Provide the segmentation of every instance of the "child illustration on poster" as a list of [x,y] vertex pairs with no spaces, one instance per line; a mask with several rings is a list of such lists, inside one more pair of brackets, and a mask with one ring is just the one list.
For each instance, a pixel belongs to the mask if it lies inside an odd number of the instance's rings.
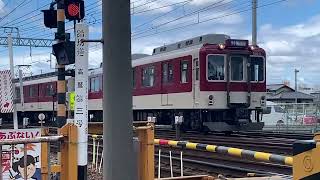
[[[27,180],[40,180],[41,178],[41,169],[37,168],[36,165],[35,157],[34,157],[31,155],[27,155],[27,161],[26,165],[27,175]],[[12,179],[22,180],[25,180],[24,165],[24,157],[25,156],[21,157],[19,161],[13,163],[12,168],[14,172],[18,174]]]

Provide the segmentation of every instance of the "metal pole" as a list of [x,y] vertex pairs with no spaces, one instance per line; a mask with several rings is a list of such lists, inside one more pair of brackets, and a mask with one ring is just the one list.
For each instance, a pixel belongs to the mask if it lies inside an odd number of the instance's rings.
[[[21,105],[22,117],[21,117],[24,121],[24,99],[23,84],[23,79],[22,81],[23,75],[21,68],[20,70],[20,65],[19,67],[19,78],[20,94],[20,101]],[[27,124],[23,121],[24,128],[26,128]]]
[[[297,73],[298,75],[299,70],[295,69],[295,92],[298,92],[297,77]],[[296,118],[295,119],[297,123],[298,114],[297,116],[298,104],[298,100],[296,96],[295,101],[295,112]]]
[[14,70],[13,53],[13,42],[12,35],[10,34],[8,34],[8,45],[9,53],[10,65],[10,69],[12,81],[13,100],[13,123],[14,129],[18,129],[18,119],[17,115],[16,100],[16,95],[15,86],[13,82],[14,78]]
[[257,0],[252,0],[252,45],[255,46],[257,45]]
[[158,162],[158,179],[162,178],[161,177],[161,149],[159,149]]
[[173,177],[173,172],[172,159],[172,154],[170,150],[169,152],[169,157],[170,165],[170,169],[171,177]]
[[[103,134],[104,163],[104,180],[137,180],[134,160],[132,120],[132,77],[131,54],[131,38],[130,5],[130,0],[103,0],[102,8],[103,14],[103,37],[104,41],[103,50],[103,71],[104,77],[103,100],[103,121],[104,119]],[[127,171],[124,174],[123,170]]]

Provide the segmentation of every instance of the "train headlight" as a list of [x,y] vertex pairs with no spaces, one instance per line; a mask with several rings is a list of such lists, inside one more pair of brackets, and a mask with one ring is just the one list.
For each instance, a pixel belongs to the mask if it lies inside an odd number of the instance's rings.
[[208,100],[208,105],[213,105],[214,103],[214,96],[213,95],[209,95],[208,98],[209,102]]
[[225,44],[220,44],[218,45],[220,50],[226,49],[225,48]]

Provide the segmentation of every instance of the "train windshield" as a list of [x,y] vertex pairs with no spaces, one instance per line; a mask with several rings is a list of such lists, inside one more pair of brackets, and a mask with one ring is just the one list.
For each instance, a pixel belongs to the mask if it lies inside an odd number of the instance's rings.
[[264,81],[264,58],[262,57],[251,57],[251,81]]
[[230,62],[231,70],[231,80],[234,81],[243,81],[244,77],[244,58],[240,56],[231,56]]
[[225,56],[219,55],[208,55],[207,68],[208,68],[207,75],[207,79],[210,80],[224,80],[225,73],[224,70],[224,66]]

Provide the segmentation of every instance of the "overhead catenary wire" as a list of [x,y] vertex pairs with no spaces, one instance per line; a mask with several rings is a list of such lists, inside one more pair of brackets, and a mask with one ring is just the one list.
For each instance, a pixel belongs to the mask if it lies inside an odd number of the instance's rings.
[[[133,35],[132,34],[132,39],[138,39],[151,36],[162,33],[171,31],[188,27],[194,25],[201,24],[206,22],[215,20],[226,17],[241,13],[250,11],[251,9],[251,7],[248,8],[243,10],[238,10],[240,11],[233,12],[216,17],[208,19],[194,23],[182,26],[169,29],[161,31],[157,31],[157,32],[146,35],[144,35],[136,37]],[[262,4],[256,7],[259,8],[260,8],[272,5],[286,1],[289,1],[287,0],[278,0],[270,3]]]
[[29,0],[28,3],[27,0],[24,0],[21,2],[15,7],[5,15],[4,16],[0,18],[0,22],[1,22],[7,17],[20,7],[25,6],[22,4],[26,3],[25,5],[31,2],[33,0]]
[[176,18],[162,23],[153,27],[149,28],[148,29],[139,31],[133,32],[133,34],[136,33],[144,32],[155,29],[156,28],[160,28],[158,27],[163,26],[179,20],[187,17],[190,16],[194,15],[201,12],[207,11],[213,8],[221,7],[221,6],[229,4],[235,0],[232,0],[226,3],[222,4],[219,3],[222,3],[226,0],[221,0],[216,2],[215,2],[209,5],[204,7],[197,10],[195,10],[186,14]]

